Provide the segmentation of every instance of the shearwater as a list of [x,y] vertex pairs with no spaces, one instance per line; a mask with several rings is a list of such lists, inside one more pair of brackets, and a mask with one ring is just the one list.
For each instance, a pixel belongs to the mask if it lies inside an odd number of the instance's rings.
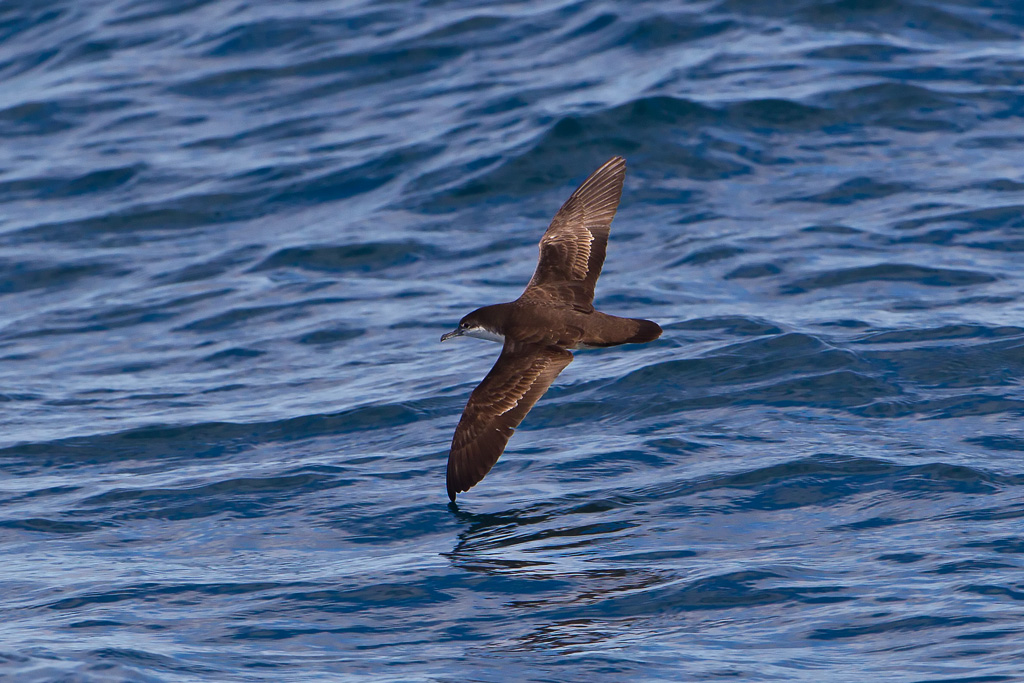
[[442,342],[457,336],[471,336],[503,343],[501,354],[488,374],[472,393],[454,433],[447,466],[447,489],[450,500],[480,482],[502,454],[515,428],[573,358],[568,349],[604,347],[653,341],[663,333],[660,326],[648,320],[616,317],[594,310],[594,289],[605,258],[610,229],[621,195],[626,166],[624,158],[614,156],[586,179],[560,208],[540,241],[538,267],[522,295],[514,301],[482,307],[463,317],[457,329],[440,337]]

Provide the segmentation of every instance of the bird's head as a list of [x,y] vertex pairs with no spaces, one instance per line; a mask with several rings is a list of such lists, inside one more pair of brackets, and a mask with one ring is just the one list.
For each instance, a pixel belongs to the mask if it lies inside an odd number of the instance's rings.
[[504,335],[499,332],[493,319],[494,307],[484,307],[468,314],[461,319],[456,329],[443,335],[440,339],[441,342],[460,336],[467,336],[504,343]]

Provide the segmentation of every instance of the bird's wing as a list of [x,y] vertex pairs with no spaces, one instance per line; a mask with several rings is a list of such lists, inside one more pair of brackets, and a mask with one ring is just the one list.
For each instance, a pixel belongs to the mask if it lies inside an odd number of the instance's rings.
[[527,301],[558,301],[585,310],[591,310],[595,286],[605,258],[610,227],[620,200],[625,173],[625,160],[621,157],[613,157],[587,178],[562,206],[553,219],[539,244],[539,259],[535,273],[520,299]]
[[468,490],[483,478],[499,458],[515,429],[557,376],[574,359],[570,352],[557,347],[506,341],[499,357],[489,373],[471,395],[454,434],[447,467],[447,488],[450,499],[454,501],[457,493]]

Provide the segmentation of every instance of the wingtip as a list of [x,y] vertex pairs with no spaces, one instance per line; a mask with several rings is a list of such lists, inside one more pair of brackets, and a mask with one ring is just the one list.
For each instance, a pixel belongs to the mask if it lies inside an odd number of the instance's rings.
[[451,456],[449,453],[449,465],[446,474],[446,487],[450,502],[455,502],[459,489],[459,488],[454,480],[453,474],[451,468],[451,464],[450,460]]
[[616,155],[607,160],[598,170],[615,168],[613,169],[625,168],[626,164],[626,160],[623,156]]
[[625,159],[619,155],[611,158],[590,174],[577,188],[560,210],[560,212],[570,206],[573,201],[582,201],[592,209],[597,210],[606,209],[613,216],[619,202],[624,181],[626,165]]

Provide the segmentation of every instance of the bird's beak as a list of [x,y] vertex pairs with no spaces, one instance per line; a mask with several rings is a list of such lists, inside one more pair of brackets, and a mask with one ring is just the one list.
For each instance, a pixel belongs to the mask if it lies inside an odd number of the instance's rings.
[[452,331],[441,336],[440,341],[443,342],[455,337],[461,336],[464,334],[462,329],[456,329]]

